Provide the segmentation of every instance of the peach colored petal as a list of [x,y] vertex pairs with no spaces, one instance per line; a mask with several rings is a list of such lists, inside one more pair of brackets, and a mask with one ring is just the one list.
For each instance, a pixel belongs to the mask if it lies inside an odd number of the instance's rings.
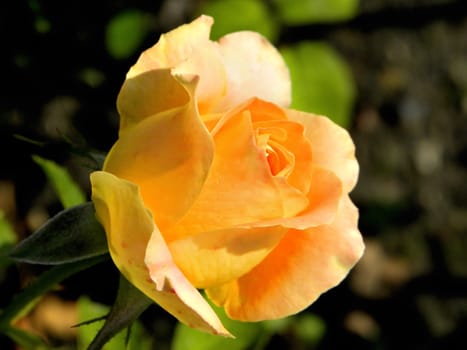
[[112,174],[100,171],[91,174],[92,198],[95,205],[97,217],[104,227],[107,234],[110,253],[115,264],[126,278],[146,295],[176,317],[182,322],[192,327],[203,331],[226,336],[230,336],[229,332],[224,328],[216,315],[209,305],[200,294],[186,279],[174,263],[167,247],[159,231],[152,221],[151,215],[145,208],[137,186],[130,182],[118,178]]
[[250,228],[233,228],[216,231],[205,232],[169,243],[169,248],[176,264],[195,287],[200,288],[205,288],[225,283],[246,273],[259,263],[279,242],[287,230],[282,227]]
[[355,155],[355,147],[352,140],[347,131],[331,121],[328,118],[294,110],[287,110],[287,115],[290,120],[297,121],[305,126],[305,135],[311,141],[313,154],[313,163],[331,170],[343,181],[345,192],[349,192],[355,185],[358,179],[359,167]]
[[260,99],[255,97],[248,99],[241,104],[239,104],[236,108],[238,111],[247,109],[252,111],[251,119],[254,124],[266,121],[281,120],[287,120],[285,110],[274,104]]
[[293,121],[273,120],[274,121],[258,122],[253,124],[255,129],[260,134],[267,134],[271,135],[270,142],[271,146],[277,145],[277,149],[286,156],[284,151],[280,149],[288,150],[293,156],[293,165],[290,170],[290,173],[286,176],[287,182],[303,193],[308,193],[310,189],[313,163],[311,144],[309,140],[303,135],[303,126]]
[[209,39],[211,27],[214,21],[211,17],[202,15],[190,23],[182,25],[171,31],[160,36],[158,42],[150,48],[143,52],[134,66],[133,65],[127,74],[127,79],[148,71],[164,68],[172,68],[187,60],[191,56],[193,52],[210,44],[210,39]]
[[[131,68],[127,75],[128,79],[153,70],[164,69],[170,69],[174,75],[183,74],[197,75],[201,78],[196,94],[199,107],[202,114],[225,111],[252,97],[258,97],[285,107],[290,104],[291,90],[289,73],[284,60],[275,47],[259,34],[252,32],[239,32],[230,34],[221,38],[218,43],[209,40],[210,30],[214,20],[210,17],[202,15],[190,23],[179,27],[161,36],[156,44],[142,53],[135,65]],[[147,94],[158,93],[154,90],[149,90]]]
[[[211,136],[200,119],[196,107],[194,99],[190,98],[187,103],[183,106],[150,116],[125,131],[114,145],[107,157],[104,166],[104,170],[135,183],[139,184],[146,206],[150,209],[159,228],[162,229],[178,220],[192,204],[202,188],[210,167],[213,155],[213,142]],[[196,78],[177,77],[186,90],[188,95],[192,97],[196,84]],[[139,79],[140,75],[132,79]]]
[[244,31],[229,34],[219,39],[219,47],[224,60],[225,67],[227,71],[227,93],[221,105],[217,107],[217,110],[226,110],[235,106],[252,97],[256,97],[276,104],[283,107],[289,106],[291,98],[291,86],[289,72],[284,60],[275,47],[268,42],[266,38],[257,33],[253,32]]
[[337,285],[347,274],[363,253],[364,247],[362,238],[357,228],[358,211],[347,196],[341,202],[337,217],[332,224],[319,226],[302,231],[290,230],[275,249],[269,254],[267,258],[249,273],[234,281],[222,286],[208,289],[207,294],[216,304],[224,307],[229,317],[244,321],[255,321],[281,318],[299,312],[311,304],[324,292]]
[[278,181],[271,175],[264,151],[256,145],[254,132],[252,128],[249,110],[241,110],[227,116],[220,122],[212,132],[215,145],[215,153],[209,175],[198,198],[184,218],[167,234],[166,239],[170,242],[199,232],[212,231],[264,220],[268,220],[279,217],[284,217],[284,213],[293,215],[305,209],[309,200],[300,192],[284,182]]
[[307,195],[308,201],[308,206],[301,212],[294,216],[281,218],[270,220],[265,220],[247,225],[242,225],[242,227],[267,227],[279,225],[288,228],[302,230],[331,223],[335,218],[343,193],[341,180],[335,174],[326,169],[315,167],[312,170],[312,187]]
[[[218,48],[218,44],[209,39],[210,31],[213,21],[212,17],[202,15],[190,23],[181,26],[161,36],[159,40],[155,45],[143,52],[136,63],[130,70],[127,75],[127,79],[152,70],[158,69],[171,68],[174,75],[186,74],[197,75],[201,78],[199,84],[196,94],[201,111],[210,109],[210,105],[214,104],[225,95],[227,79],[225,69],[221,55]],[[155,90],[151,90],[148,94],[159,94],[163,89],[159,89]]]
[[145,119],[165,111],[186,106],[190,101],[190,96],[185,87],[173,77],[169,69],[161,69],[157,70],[147,71],[135,77],[126,79],[119,93],[117,100],[117,107],[120,117],[120,136],[129,127],[133,126]]

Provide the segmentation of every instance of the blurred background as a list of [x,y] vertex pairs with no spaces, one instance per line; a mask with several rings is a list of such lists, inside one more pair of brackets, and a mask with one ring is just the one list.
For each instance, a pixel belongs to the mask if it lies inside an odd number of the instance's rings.
[[[349,130],[354,139],[361,168],[360,181],[351,195],[361,212],[360,228],[367,245],[365,256],[341,285],[326,293],[303,313],[285,320],[238,328],[239,342],[218,344],[178,326],[173,318],[156,306],[145,311],[134,333],[140,341],[135,349],[339,349],[464,349],[467,345],[467,142],[467,2],[451,0],[165,0],[113,0],[89,1],[18,0],[0,2],[1,69],[0,120],[0,252],[27,236],[63,208],[53,187],[33,155],[52,160],[65,168],[89,197],[89,172],[98,165],[79,156],[79,151],[107,152],[117,137],[118,119],[115,104],[117,94],[128,70],[142,50],[154,44],[159,35],[204,13],[214,16],[213,40],[234,30],[250,29],[261,32],[280,49],[289,66],[292,79],[294,108],[327,115]],[[92,327],[69,328],[73,324],[102,315],[115,296],[119,276],[111,264],[103,263],[64,281],[17,324],[46,339],[50,347],[82,350],[95,331]],[[43,271],[43,267],[13,264],[0,256],[0,309],[4,308],[31,279]],[[15,349],[15,343],[0,334],[1,349]],[[107,349],[125,349],[122,340]]]

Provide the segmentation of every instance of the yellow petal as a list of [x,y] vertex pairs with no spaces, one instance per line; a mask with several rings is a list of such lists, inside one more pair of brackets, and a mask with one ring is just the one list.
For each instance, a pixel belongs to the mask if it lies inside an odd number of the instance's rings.
[[338,284],[347,274],[363,253],[364,247],[362,238],[357,228],[358,211],[347,196],[341,202],[338,214],[333,224],[320,226],[301,231],[297,230],[290,230],[275,249],[259,265],[246,275],[232,282],[216,288],[207,289],[207,294],[217,305],[224,306],[227,313],[231,318],[246,321],[255,321],[282,318],[296,313],[304,309],[317,299],[321,294]]
[[145,207],[137,186],[106,172],[95,172],[91,174],[92,192],[92,197],[96,210],[96,215],[105,228],[111,256],[115,264],[124,276],[141,291],[182,322],[194,328],[207,332],[228,336],[231,335],[225,329],[209,305],[200,294],[186,279],[174,263],[167,247],[158,229],[153,223],[151,215]]
[[213,231],[286,216],[286,214],[293,215],[306,208],[308,201],[306,197],[296,189],[282,181],[278,181],[271,173],[264,151],[256,145],[255,135],[251,122],[251,114],[247,105],[226,116],[216,127],[212,132],[215,145],[215,154],[209,175],[197,200],[177,225],[167,233],[166,238],[169,242],[197,233]]
[[358,178],[359,167],[355,155],[355,147],[352,140],[347,131],[325,117],[292,110],[288,110],[287,115],[289,119],[301,123],[305,128],[305,135],[311,141],[313,156],[313,163],[324,168],[331,170],[343,181],[344,189],[348,193],[355,185]]
[[117,108],[120,115],[120,136],[124,133],[126,129],[142,121],[147,118],[162,112],[176,108],[184,108],[190,101],[190,96],[185,87],[176,80],[172,75],[169,69],[156,70],[148,71],[125,81],[119,93],[117,100]]
[[221,105],[217,106],[217,110],[226,110],[235,106],[252,97],[256,97],[260,99],[274,103],[282,107],[286,107],[290,104],[291,96],[291,83],[288,69],[282,57],[275,47],[265,38],[259,34],[254,32],[243,31],[229,34],[219,39],[219,45],[227,74],[227,94],[223,100]]
[[[202,188],[210,167],[213,155],[213,143],[212,138],[200,118],[192,95],[196,85],[196,79],[192,77],[193,81],[188,81],[189,77],[178,77],[188,96],[187,103],[181,107],[169,110],[147,117],[125,131],[114,145],[107,157],[104,166],[104,170],[137,184],[140,188],[146,205],[151,211],[158,226],[162,230],[179,219],[193,203]],[[139,75],[132,79],[139,80],[143,75]]]
[[251,223],[248,225],[242,225],[242,227],[266,227],[281,226],[290,229],[295,229],[302,230],[317,226],[329,224],[335,219],[339,205],[343,195],[342,184],[339,178],[333,173],[326,169],[314,167],[312,171],[312,186],[310,191],[307,195],[308,201],[308,205],[303,211],[292,217],[285,217]]
[[[127,75],[127,79],[152,70],[168,68],[172,69],[174,75],[186,74],[199,76],[200,80],[198,89],[196,93],[198,102],[202,111],[205,111],[225,94],[227,79],[224,65],[218,48],[218,44],[209,39],[210,31],[213,21],[212,17],[202,15],[190,23],[180,26],[173,30],[161,36],[159,40],[155,45],[143,52],[136,63],[130,70]],[[158,94],[162,92],[165,96],[162,86],[157,90],[151,90],[149,94]]]
[[198,288],[205,288],[225,283],[246,273],[259,263],[278,243],[287,230],[279,226],[274,227],[252,228],[233,228],[216,231],[205,232],[170,243],[169,248],[177,265],[188,279]]
[[204,46],[210,42],[209,37],[210,33],[210,29],[214,21],[211,17],[202,15],[190,23],[182,25],[171,31],[162,35],[156,44],[142,53],[136,63],[127,74],[128,79],[145,72],[157,69],[174,67],[183,62],[197,49]]

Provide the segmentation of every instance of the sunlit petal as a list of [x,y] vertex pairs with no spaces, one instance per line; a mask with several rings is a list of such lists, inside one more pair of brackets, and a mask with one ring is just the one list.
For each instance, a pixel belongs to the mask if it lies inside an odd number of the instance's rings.
[[[125,132],[127,128],[131,127],[145,119],[166,111],[176,108],[185,108],[189,103],[191,98],[186,88],[174,77],[169,69],[159,69],[145,72],[135,77],[125,80],[117,99],[117,106],[120,116],[120,136]],[[159,88],[164,85],[164,89]]]
[[170,232],[167,238],[170,242],[195,233],[222,229],[264,220],[269,220],[287,215],[293,215],[303,210],[309,204],[306,196],[283,181],[279,181],[272,175],[263,150],[256,145],[255,135],[251,122],[251,114],[248,109],[240,109],[225,118],[212,132],[215,145],[215,153],[209,175],[198,198],[187,214]]
[[283,107],[289,106],[291,98],[291,86],[289,72],[284,60],[276,48],[267,41],[264,37],[257,33],[245,31],[226,35],[219,40],[219,44],[227,73],[227,95],[224,99],[222,105],[217,108],[225,110],[238,104],[252,97],[256,97],[276,104]]
[[167,247],[159,231],[153,222],[151,215],[145,207],[137,186],[106,172],[93,172],[91,176],[93,202],[94,202],[98,219],[103,225],[107,234],[110,253],[115,264],[126,278],[134,285],[149,297],[181,321],[192,327],[215,334],[229,335],[222,325],[214,312],[200,294],[186,279],[174,263]]
[[216,231],[205,232],[172,242],[169,246],[175,262],[189,280],[198,288],[205,288],[225,283],[246,273],[259,263],[278,243],[287,230],[279,226],[274,227],[252,228],[233,228]]
[[[227,76],[224,64],[217,43],[209,39],[210,32],[213,21],[211,17],[203,15],[191,22],[162,35],[156,44],[142,53],[137,62],[130,70],[127,75],[128,79],[152,70],[170,68],[174,75],[185,74],[200,76],[200,81],[196,94],[199,105],[200,111],[209,111],[211,105],[216,104],[226,93]],[[160,88],[161,84],[158,89],[152,89],[147,93],[156,95],[162,92],[165,96],[165,90]]]
[[[146,205],[153,213],[155,221],[160,229],[164,228],[178,220],[188,209],[192,205],[202,188],[210,167],[213,155],[213,142],[210,134],[199,117],[193,96],[193,92],[196,86],[196,80],[194,76],[191,81],[186,77],[177,77],[190,97],[184,106],[153,115],[146,118],[124,132],[115,144],[107,156],[103,170],[107,171],[139,185]],[[132,79],[140,79],[140,75]]]
[[355,147],[347,131],[325,117],[292,110],[288,110],[287,115],[289,119],[300,123],[305,126],[305,135],[311,141],[313,156],[313,163],[323,167],[329,169],[339,176],[344,185],[344,191],[349,192],[355,185],[358,178],[359,167],[355,155]]
[[301,231],[297,230],[290,230],[275,249],[268,255],[266,259],[249,273],[234,281],[219,287],[207,289],[208,296],[217,304],[225,307],[226,312],[231,318],[247,321],[255,321],[282,318],[301,311],[312,303],[324,292],[338,284],[348,273],[361,256],[364,248],[361,236],[357,229],[358,211],[347,196],[341,203],[337,217],[332,224],[320,226]]

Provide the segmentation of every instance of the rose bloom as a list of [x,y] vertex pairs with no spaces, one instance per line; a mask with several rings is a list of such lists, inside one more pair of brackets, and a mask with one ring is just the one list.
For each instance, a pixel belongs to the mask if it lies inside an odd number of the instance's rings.
[[224,36],[217,43],[209,39],[212,17],[203,16],[162,36],[157,43],[144,52],[128,73],[117,100],[120,122],[119,137],[106,158],[103,170],[91,173],[92,195],[97,217],[104,226],[112,259],[123,275],[136,287],[182,322],[197,329],[215,334],[230,335],[198,289],[204,289],[208,298],[215,304],[223,307],[230,318],[245,321],[254,321],[282,318],[305,309],[324,292],[338,284],[362,255],[364,247],[357,225],[358,211],[347,195],[356,183],[358,172],[353,143],[347,132],[325,117],[289,109],[291,89],[287,67],[277,50],[262,36],[253,32],[237,32]]

